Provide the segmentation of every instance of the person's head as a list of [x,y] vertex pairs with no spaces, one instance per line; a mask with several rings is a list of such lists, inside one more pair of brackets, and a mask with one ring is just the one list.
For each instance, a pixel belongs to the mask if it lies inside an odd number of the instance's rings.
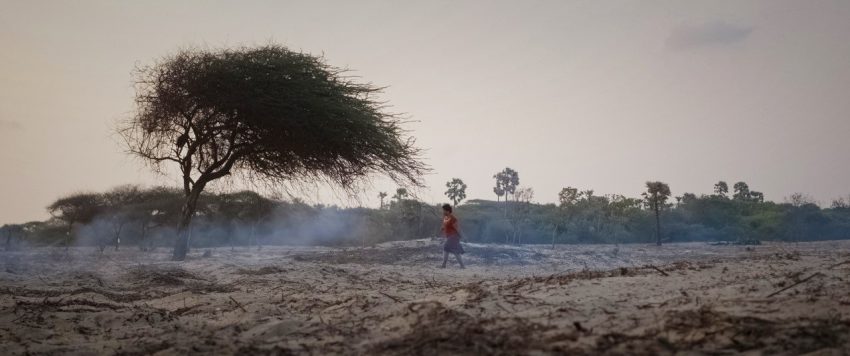
[[452,206],[448,204],[444,204],[442,207],[443,213],[444,215],[448,215],[452,213]]

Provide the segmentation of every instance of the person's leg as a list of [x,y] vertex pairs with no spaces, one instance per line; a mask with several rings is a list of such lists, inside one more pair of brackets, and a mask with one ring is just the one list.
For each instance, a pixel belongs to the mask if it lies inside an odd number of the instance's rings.
[[444,251],[444,259],[441,267],[444,268],[446,267],[449,254],[449,252],[448,251]]
[[464,269],[465,267],[462,261],[461,254],[457,253],[455,253],[456,258],[459,264],[461,269]]

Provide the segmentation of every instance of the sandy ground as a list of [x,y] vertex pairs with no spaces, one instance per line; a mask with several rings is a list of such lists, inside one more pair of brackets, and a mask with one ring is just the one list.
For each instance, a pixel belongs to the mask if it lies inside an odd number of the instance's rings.
[[65,257],[62,248],[0,253],[0,338],[5,354],[564,354],[850,354],[850,241],[744,246],[711,246],[703,243],[671,244],[661,247],[641,245],[520,246],[466,245],[467,269],[461,270],[452,262],[447,269],[440,269],[441,251],[437,241],[424,240],[392,243],[360,249],[270,247],[259,250],[243,248],[214,250],[211,257],[202,257],[203,250],[194,250],[188,262],[170,262],[168,252],[144,253],[132,248],[100,254],[95,250],[78,248]]

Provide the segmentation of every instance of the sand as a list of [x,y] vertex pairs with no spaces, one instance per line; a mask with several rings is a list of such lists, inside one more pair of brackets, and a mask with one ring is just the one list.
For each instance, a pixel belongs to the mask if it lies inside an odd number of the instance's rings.
[[701,242],[662,245],[589,245],[539,246],[465,245],[467,269],[460,270],[452,259],[447,269],[438,268],[442,258],[439,241],[419,240],[383,244],[375,247],[342,249],[315,247],[218,248],[210,257],[202,257],[204,250],[193,250],[187,262],[171,262],[167,250],[149,253],[130,248],[101,254],[95,249],[75,248],[66,256],[60,247],[0,253],[0,341],[6,354],[565,354],[850,354],[850,240],[789,244],[771,243],[755,246],[712,246]]

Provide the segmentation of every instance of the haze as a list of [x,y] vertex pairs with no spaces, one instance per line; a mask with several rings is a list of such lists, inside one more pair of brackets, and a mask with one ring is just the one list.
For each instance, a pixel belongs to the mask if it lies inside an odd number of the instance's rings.
[[[84,190],[100,191],[125,183],[176,185],[177,176],[159,177],[126,154],[111,130],[115,122],[134,111],[131,70],[187,46],[217,47],[262,44],[272,41],[326,57],[330,64],[353,69],[365,80],[388,87],[382,98],[415,121],[406,127],[427,152],[426,162],[433,170],[420,197],[431,202],[444,202],[445,181],[457,176],[467,182],[469,198],[494,199],[492,174],[508,166],[519,171],[521,185],[535,188],[535,201],[553,202],[564,185],[637,197],[647,180],[667,181],[674,193],[708,193],[717,180],[744,181],[774,202],[799,191],[824,203],[850,192],[847,138],[850,134],[850,1],[718,1],[588,2],[547,1],[297,2],[214,2],[202,1],[90,2],[2,1],[0,16],[0,198],[0,223],[45,219],[45,206],[63,194]],[[394,191],[394,185],[380,179],[356,201],[324,192],[316,200],[344,205],[377,205],[376,191]]]

